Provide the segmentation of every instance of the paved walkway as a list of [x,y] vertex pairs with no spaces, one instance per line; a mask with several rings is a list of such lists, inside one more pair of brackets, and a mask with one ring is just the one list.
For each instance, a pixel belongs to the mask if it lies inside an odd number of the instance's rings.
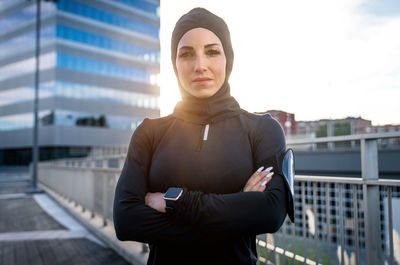
[[0,265],[14,265],[71,264],[85,264],[90,265],[105,264],[116,265],[129,264],[86,229],[66,212],[46,194],[27,195],[23,193],[13,193],[17,190],[22,189],[20,185],[12,185],[11,179],[24,179],[21,175],[17,176],[7,175],[3,172],[0,177],[0,261]]
[[31,180],[28,171],[29,169],[26,167],[0,167],[0,194],[20,193],[24,193],[27,189],[31,183]]

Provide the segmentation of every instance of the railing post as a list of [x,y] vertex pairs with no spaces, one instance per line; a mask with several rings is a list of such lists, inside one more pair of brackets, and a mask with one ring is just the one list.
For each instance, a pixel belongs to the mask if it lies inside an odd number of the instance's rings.
[[[333,121],[329,121],[327,124],[327,136],[329,137],[333,137],[334,135],[334,125]],[[330,150],[334,150],[335,147],[335,143],[333,142],[328,142],[328,149]]]
[[103,171],[102,173],[102,204],[103,226],[107,226],[106,210],[107,200],[107,191],[106,187],[107,183],[106,174],[105,175]]
[[[373,185],[368,185],[364,182],[363,187],[364,215],[365,246],[366,260],[367,265],[383,264],[383,261],[381,245],[381,235],[380,212],[379,186]],[[378,156],[377,139],[361,139],[361,161],[362,177],[364,181],[371,180],[375,180],[379,178],[378,167]]]

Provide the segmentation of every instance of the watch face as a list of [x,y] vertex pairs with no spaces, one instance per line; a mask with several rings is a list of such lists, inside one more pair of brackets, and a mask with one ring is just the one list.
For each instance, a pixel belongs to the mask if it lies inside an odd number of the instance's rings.
[[176,199],[182,192],[182,188],[169,188],[165,194],[164,193],[164,198],[167,199]]

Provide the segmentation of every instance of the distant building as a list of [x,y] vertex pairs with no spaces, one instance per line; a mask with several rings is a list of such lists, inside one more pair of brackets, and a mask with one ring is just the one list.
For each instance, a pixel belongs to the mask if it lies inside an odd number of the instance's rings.
[[399,132],[400,130],[400,124],[396,125],[389,124],[387,125],[381,125],[375,126],[374,125],[373,130],[375,133],[390,132]]
[[353,117],[348,117],[344,119],[324,119],[313,121],[297,121],[298,134],[305,135],[315,134],[317,137],[336,136],[342,135],[363,134],[372,132],[372,126],[371,121],[363,119],[360,117],[357,118]]
[[[400,124],[396,125],[388,124],[388,125],[373,126],[373,132],[376,133],[381,133],[396,132],[400,132]],[[386,148],[395,147],[397,147],[397,149],[400,145],[400,138],[390,138],[386,139],[380,139],[380,146],[382,146]]]
[[[102,148],[110,146],[127,146],[132,133],[145,117],[156,117],[160,116],[159,105],[159,71],[160,55],[159,32],[159,0],[58,0],[56,4],[51,1],[41,1],[40,73],[39,132],[40,155],[42,160],[73,156],[85,156],[94,148]],[[2,0],[0,4],[0,164],[28,164],[31,160],[35,62],[36,1],[20,0]]]

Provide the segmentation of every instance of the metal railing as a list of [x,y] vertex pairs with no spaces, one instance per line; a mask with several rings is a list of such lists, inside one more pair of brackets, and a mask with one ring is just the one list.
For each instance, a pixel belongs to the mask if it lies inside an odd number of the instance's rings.
[[117,181],[120,175],[120,170],[112,168],[89,168],[73,166],[63,166],[40,163],[39,172],[39,177],[40,183],[54,191],[71,202],[73,201],[77,205],[81,205],[83,212],[87,210],[91,212],[93,218],[96,215],[102,217],[104,227],[112,221],[112,213],[114,194]]
[[[360,178],[317,176],[295,176],[295,214],[296,224],[291,224],[287,219],[280,231],[274,234],[258,235],[257,240],[259,251],[259,263],[292,264],[382,264],[386,262],[391,265],[400,263],[396,255],[400,250],[399,242],[395,245],[393,225],[399,223],[399,220],[393,220],[393,197],[400,197],[400,180],[387,180],[379,179],[377,142],[379,139],[400,137],[400,133],[358,135],[331,137],[300,141],[288,141],[288,146],[295,147],[296,145],[342,141],[360,141],[360,148],[362,175]],[[102,216],[104,225],[108,225],[112,220],[112,210],[115,187],[126,156],[110,156],[75,159],[65,159],[57,161],[40,163],[39,170],[39,178],[40,182],[70,200],[82,206],[82,211],[90,211],[93,216],[97,215]],[[387,227],[387,233],[382,233],[381,227]],[[380,217],[384,212],[384,218]]]
[[[396,264],[400,262],[394,260],[393,219],[392,194],[396,192],[398,198],[400,194],[400,180],[364,180],[360,178],[309,176],[296,176],[297,198],[295,202],[297,225],[291,224],[288,219],[276,235],[263,235],[263,237],[275,237],[279,244],[267,244],[259,236],[258,245],[267,249],[259,251],[262,253],[269,252],[270,258],[274,264],[386,264]],[[377,198],[379,214],[372,217],[365,211],[366,205],[364,199],[365,186],[379,187],[379,197],[387,200],[387,205]],[[383,234],[381,230],[381,223],[372,230],[368,230],[368,223],[372,222],[375,217],[380,217],[382,212],[386,213],[387,226]],[[372,246],[379,254],[375,254],[373,263],[368,263],[367,259],[373,251],[368,248]],[[382,244],[381,239],[383,235],[387,235],[389,244]],[[368,237],[376,238],[371,244],[367,244]],[[260,257],[260,261],[265,263],[265,255]],[[400,251],[400,245],[396,245],[396,252]],[[350,235],[346,235],[346,231],[352,231]],[[353,243],[345,243],[345,239],[350,241]],[[384,255],[386,249],[389,255]],[[345,206],[346,202],[350,205]]]
[[[400,133],[390,133],[355,135],[330,137],[302,140],[289,140],[287,144],[296,150],[296,146],[320,143],[328,143],[348,141],[360,141],[361,173],[361,178],[318,176],[295,176],[296,193],[295,197],[296,225],[290,224],[288,219],[276,235],[264,235],[259,237],[258,243],[260,250],[260,262],[265,263],[266,258],[276,264],[386,264],[400,264],[400,259],[394,255],[400,252],[400,242],[394,243],[394,234],[398,238],[399,231],[394,230],[393,223],[400,223],[400,220],[393,220],[393,195],[398,198],[400,194],[400,175],[398,180],[389,180],[379,179],[378,156],[378,140],[389,138],[400,138]],[[268,243],[268,238],[275,240],[274,244]],[[388,242],[382,242],[386,237]]]

